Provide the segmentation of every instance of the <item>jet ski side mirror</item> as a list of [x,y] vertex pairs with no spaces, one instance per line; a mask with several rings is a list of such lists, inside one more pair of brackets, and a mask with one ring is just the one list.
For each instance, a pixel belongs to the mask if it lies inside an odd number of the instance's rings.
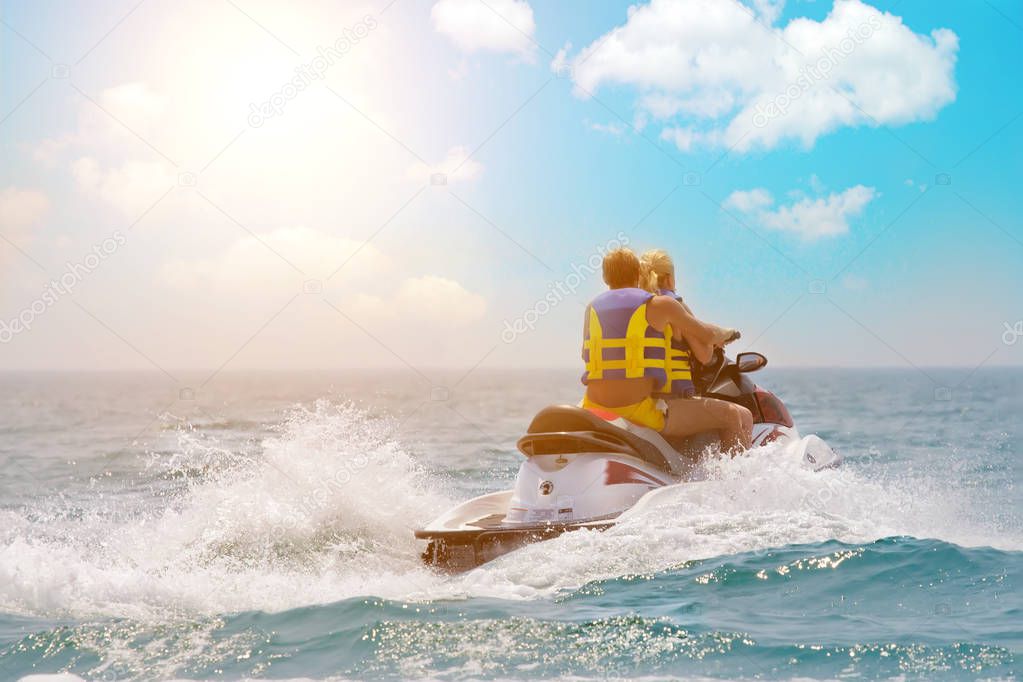
[[758,371],[767,365],[767,358],[762,354],[755,352],[743,352],[736,355],[736,368],[741,373],[748,373]]

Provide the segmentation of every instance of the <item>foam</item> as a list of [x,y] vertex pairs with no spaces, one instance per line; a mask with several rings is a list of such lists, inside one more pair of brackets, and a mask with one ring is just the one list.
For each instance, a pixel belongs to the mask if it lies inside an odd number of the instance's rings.
[[872,480],[849,467],[818,472],[802,467],[799,460],[777,446],[766,446],[735,459],[719,458],[708,464],[708,479],[658,491],[656,501],[637,514],[626,514],[615,527],[603,532],[576,532],[515,552],[466,577],[477,593],[531,596],[573,588],[585,583],[630,574],[645,574],[665,570],[684,562],[740,553],[761,552],[780,546],[836,540],[856,544],[893,536],[931,537],[966,546],[995,546],[1004,549],[1020,549],[1020,540],[991,533],[968,518],[969,501],[939,487],[929,488],[918,480]]
[[296,408],[256,455],[238,455],[185,431],[175,455],[151,463],[159,475],[190,475],[188,487],[163,501],[150,494],[126,499],[133,505],[144,499],[146,509],[110,509],[126,500],[97,500],[97,508],[71,523],[58,524],[55,514],[44,514],[36,525],[13,513],[0,540],[0,611],[33,615],[105,616],[143,618],[170,613],[221,613],[256,609],[274,611],[368,594],[394,598],[427,592],[439,578],[420,566],[412,527],[428,520],[452,502],[436,494],[437,485],[395,441],[386,437],[394,425],[385,420],[369,420],[354,407],[320,402],[311,410]]
[[57,499],[50,508],[0,513],[0,611],[23,615],[130,618],[150,621],[253,610],[276,611],[364,596],[411,601],[487,596],[505,599],[538,599],[595,580],[664,570],[689,560],[827,540],[862,543],[894,535],[937,538],[963,545],[1021,549],[1019,537],[995,532],[968,514],[973,505],[967,489],[954,490],[945,479],[895,476],[867,463],[815,474],[771,445],[735,459],[718,459],[708,465],[709,480],[680,486],[606,532],[578,532],[525,548],[462,576],[442,576],[421,566],[412,530],[457,501],[443,496],[444,482],[428,474],[391,434],[395,424],[370,417],[351,406],[319,402],[312,409],[296,408],[255,453],[226,451],[213,439],[186,431],[172,456],[154,458],[147,472],[156,480],[186,480],[176,488],[143,488],[138,494],[95,500],[94,508],[70,515]]

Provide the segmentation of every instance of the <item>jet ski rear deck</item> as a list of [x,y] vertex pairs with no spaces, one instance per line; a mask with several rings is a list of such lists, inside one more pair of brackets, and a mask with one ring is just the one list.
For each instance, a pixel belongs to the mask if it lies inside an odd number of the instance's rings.
[[514,491],[508,490],[482,496],[463,503],[426,527],[415,531],[416,538],[430,540],[422,559],[428,565],[440,567],[450,571],[465,571],[530,543],[551,539],[566,532],[582,529],[603,530],[613,525],[614,518],[596,519],[585,521],[546,521],[513,525],[505,523],[505,514],[501,512],[488,513],[495,503],[502,504],[507,509]]

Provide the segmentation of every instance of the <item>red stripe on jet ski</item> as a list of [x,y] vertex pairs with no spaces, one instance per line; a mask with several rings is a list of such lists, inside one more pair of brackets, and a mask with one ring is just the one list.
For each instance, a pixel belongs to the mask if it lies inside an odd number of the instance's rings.
[[607,421],[613,421],[620,418],[622,416],[610,411],[592,407],[585,407],[586,410]]
[[630,484],[637,484],[646,485],[652,487],[658,487],[666,484],[643,471],[624,463],[619,462],[612,460],[608,460],[605,474],[605,485]]

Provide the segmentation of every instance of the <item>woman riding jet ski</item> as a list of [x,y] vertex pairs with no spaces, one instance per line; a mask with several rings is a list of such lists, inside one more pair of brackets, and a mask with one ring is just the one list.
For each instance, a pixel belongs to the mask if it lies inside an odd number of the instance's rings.
[[709,429],[718,430],[724,447],[729,450],[742,450],[750,447],[752,415],[741,406],[705,397],[695,398],[691,372],[691,355],[699,362],[709,362],[715,349],[739,337],[737,332],[700,321],[673,295],[656,294],[639,287],[642,274],[641,262],[631,250],[622,248],[609,252],[603,261],[603,276],[610,289],[596,297],[587,308],[584,324],[583,360],[586,367],[581,381],[587,386],[581,407],[614,413],[631,421],[653,429],[668,437],[683,437]]
[[[429,565],[457,571],[472,568],[530,542],[551,538],[569,530],[607,528],[626,511],[649,505],[671,485],[698,478],[697,457],[710,445],[731,447],[737,431],[743,445],[780,441],[815,469],[838,465],[840,458],[818,437],[800,438],[784,405],[771,393],[755,386],[745,375],[766,365],[766,357],[756,353],[740,353],[735,364],[726,359],[719,345],[737,337],[737,333],[696,321],[675,299],[638,290],[639,268],[635,254],[617,251],[605,257],[604,276],[612,290],[598,296],[587,309],[584,346],[586,396],[580,406],[551,406],[538,412],[517,447],[527,459],[519,468],[514,489],[487,494],[459,505],[415,533],[416,537],[430,541],[422,559]],[[721,401],[727,409],[711,413],[711,419],[675,418],[676,410],[700,403],[685,398],[672,399],[666,416],[653,388],[672,396],[676,386],[687,392],[699,390],[703,400]],[[680,329],[698,359],[707,361],[695,377],[690,369],[688,348],[679,349],[672,325]],[[744,412],[754,424],[745,432]],[[625,277],[615,267],[624,264]]]

